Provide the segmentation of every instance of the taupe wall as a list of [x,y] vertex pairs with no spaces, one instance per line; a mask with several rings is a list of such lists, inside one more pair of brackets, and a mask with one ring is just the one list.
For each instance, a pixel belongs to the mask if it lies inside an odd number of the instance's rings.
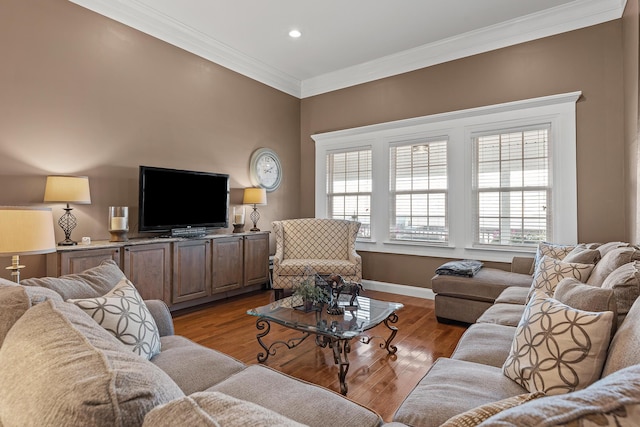
[[[578,237],[580,241],[628,240],[625,204],[625,144],[623,126],[623,72],[622,19],[611,22],[438,65],[397,76],[309,98],[303,99],[301,117],[301,212],[303,216],[314,216],[314,144],[309,135],[330,131],[419,116],[580,90],[584,93],[577,105]],[[430,276],[443,259],[361,252],[365,278],[430,288]]]
[[[89,175],[93,204],[73,207],[79,222],[73,238],[107,239],[107,207],[113,205],[131,206],[134,223],[137,212],[137,174],[139,164],[226,173],[231,175],[232,205],[241,203],[241,188],[251,186],[248,169],[250,155],[258,147],[270,147],[280,155],[284,170],[283,183],[277,191],[268,194],[268,205],[261,208],[260,229],[270,229],[271,220],[299,216],[300,168],[299,126],[300,100],[245,77],[64,0],[1,0],[0,33],[0,205],[42,204],[46,174],[76,174]],[[40,257],[24,258],[28,268],[23,277],[45,274]],[[56,219],[62,212],[61,205],[52,205]],[[9,258],[1,258],[0,267],[9,264]],[[57,238],[62,241],[62,233],[56,225]],[[2,268],[0,276],[9,277]]]
[[639,129],[638,125],[639,117],[639,81],[640,77],[639,62],[640,37],[639,22],[639,0],[628,0],[622,20],[623,24],[624,86],[625,111],[624,118],[624,136],[626,143],[626,156],[627,160],[625,172],[628,186],[626,193],[628,197],[626,206],[628,214],[627,218],[629,239],[634,243],[640,242],[640,228],[638,224],[640,217],[639,201],[638,170]]

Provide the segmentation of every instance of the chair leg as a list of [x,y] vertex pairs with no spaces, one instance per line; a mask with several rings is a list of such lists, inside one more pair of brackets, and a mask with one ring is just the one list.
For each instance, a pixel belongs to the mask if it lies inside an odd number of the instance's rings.
[[284,296],[284,289],[274,289],[274,294],[275,300],[279,300],[283,298]]

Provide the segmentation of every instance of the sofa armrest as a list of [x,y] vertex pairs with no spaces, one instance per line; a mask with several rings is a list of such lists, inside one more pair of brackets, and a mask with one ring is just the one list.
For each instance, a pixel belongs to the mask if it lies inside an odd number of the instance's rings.
[[534,261],[534,258],[528,257],[519,257],[515,256],[517,257],[513,257],[511,265],[511,272],[516,273],[525,274],[529,275],[532,274],[532,270]]
[[161,300],[145,300],[145,303],[155,321],[159,331],[160,336],[167,336],[174,335],[174,327],[172,318],[169,310],[166,304]]

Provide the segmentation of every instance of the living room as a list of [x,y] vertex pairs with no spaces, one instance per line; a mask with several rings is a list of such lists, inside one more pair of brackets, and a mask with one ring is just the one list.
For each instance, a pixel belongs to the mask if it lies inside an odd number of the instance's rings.
[[[138,168],[142,165],[229,174],[231,187],[230,206],[242,206],[244,188],[251,187],[250,157],[258,148],[267,147],[278,153],[284,171],[281,186],[269,194],[266,206],[260,206],[259,228],[270,233],[269,253],[276,252],[272,221],[316,216],[316,143],[312,135],[568,93],[581,92],[575,105],[577,208],[576,242],[639,242],[638,138],[640,63],[639,0],[625,1],[622,16],[616,19],[448,61],[401,74],[309,96],[296,96],[255,80],[66,0],[2,0],[0,19],[0,43],[4,67],[0,72],[0,134],[2,187],[0,205],[52,206],[56,220],[63,212],[63,205],[42,203],[47,175],[78,175],[90,177],[91,204],[72,206],[79,223],[73,234],[75,241],[87,236],[94,240],[108,240],[108,207],[129,206],[130,238],[146,236],[137,230]],[[420,255],[413,252],[368,250],[360,248],[362,276],[368,283],[391,284],[404,295],[429,293],[435,269],[450,257]],[[48,268],[45,255],[22,256],[24,278],[46,276]],[[484,266],[509,269],[509,264],[488,254]],[[63,240],[63,232],[56,226],[56,241]],[[0,278],[10,279],[10,271],[2,269]],[[231,233],[231,225],[215,233]]]
[[[79,222],[73,236],[106,239],[109,235],[106,227],[108,206],[131,206],[131,218],[136,218],[138,168],[139,164],[230,174],[231,205],[241,205],[242,189],[251,185],[248,166],[251,153],[262,146],[279,153],[285,174],[279,190],[269,193],[268,205],[260,209],[262,229],[268,230],[272,220],[315,216],[315,145],[310,135],[384,122],[581,90],[582,96],[576,104],[577,124],[578,241],[636,241],[636,150],[637,63],[635,2],[627,2],[624,17],[604,23],[468,57],[339,90],[300,99],[239,74],[67,1],[5,1],[2,23],[5,68],[0,82],[4,100],[1,118],[3,189],[0,200],[3,205],[41,204],[46,176],[56,174],[85,175],[90,177],[92,203],[73,208]],[[425,288],[442,258],[362,251],[365,279]],[[42,276],[45,271],[43,256],[28,260],[24,276]],[[56,216],[62,213],[61,205],[53,205]]]

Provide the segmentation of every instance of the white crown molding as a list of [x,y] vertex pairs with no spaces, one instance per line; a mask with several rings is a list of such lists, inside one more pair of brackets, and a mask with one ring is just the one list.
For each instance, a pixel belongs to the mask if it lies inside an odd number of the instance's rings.
[[457,59],[589,26],[621,18],[627,0],[577,0],[570,3],[523,17],[414,48],[358,65],[304,80],[302,84],[301,98],[304,98],[408,72]]
[[627,0],[576,0],[570,3],[493,26],[422,46],[351,67],[301,81],[275,68],[254,59],[198,31],[135,0],[68,0],[74,3],[145,33],[293,96],[304,98],[363,83],[411,71],[449,61],[604,22],[621,18]]

